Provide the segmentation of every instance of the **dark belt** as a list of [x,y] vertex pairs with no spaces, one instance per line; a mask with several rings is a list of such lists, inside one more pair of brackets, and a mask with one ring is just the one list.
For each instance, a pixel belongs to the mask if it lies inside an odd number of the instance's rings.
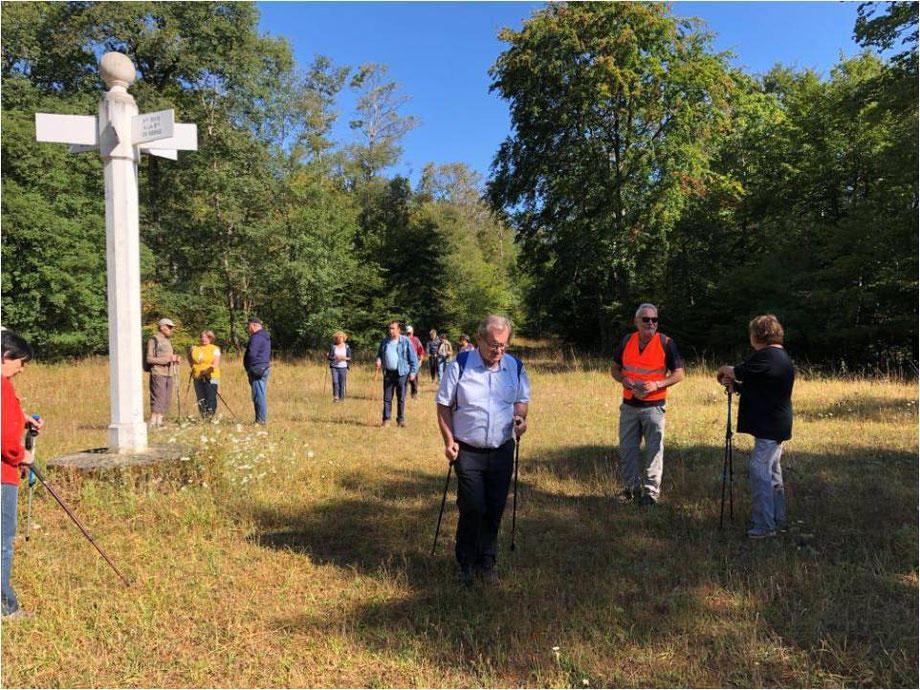
[[479,448],[458,440],[457,442],[461,451],[462,450],[468,452],[483,454],[500,450],[510,443],[513,443],[513,439],[510,439],[497,448]]

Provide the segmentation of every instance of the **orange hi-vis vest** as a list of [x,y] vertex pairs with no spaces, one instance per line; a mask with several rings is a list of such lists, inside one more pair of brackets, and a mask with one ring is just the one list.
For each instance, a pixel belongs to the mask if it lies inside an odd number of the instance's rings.
[[[667,377],[666,354],[663,344],[668,342],[668,337],[656,333],[641,352],[639,348],[639,334],[637,330],[629,339],[622,355],[623,366],[622,371],[626,377],[637,381],[661,381]],[[635,397],[644,401],[652,401],[665,400],[668,388],[664,387],[650,393],[643,398],[634,395],[633,390],[624,387],[623,394],[624,399],[628,400]]]

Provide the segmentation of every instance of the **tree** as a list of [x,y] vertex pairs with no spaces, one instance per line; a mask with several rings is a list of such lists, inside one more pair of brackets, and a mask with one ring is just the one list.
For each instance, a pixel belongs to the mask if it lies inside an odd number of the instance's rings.
[[417,119],[412,116],[402,116],[399,111],[410,100],[410,96],[401,92],[398,83],[385,80],[388,69],[385,65],[370,63],[360,66],[350,83],[351,88],[358,92],[357,117],[348,123],[352,129],[360,133],[364,141],[351,147],[353,158],[360,172],[361,179],[367,181],[396,162],[401,154],[400,142],[406,134],[418,125]]
[[726,55],[711,52],[709,35],[699,31],[695,22],[672,18],[664,5],[631,3],[552,4],[529,20],[520,32],[504,29],[499,36],[510,44],[491,70],[493,90],[510,103],[513,134],[505,140],[494,159],[488,194],[494,208],[508,212],[522,245],[521,260],[532,276],[547,317],[555,313],[554,325],[569,336],[585,338],[596,332],[604,343],[612,342],[611,320],[631,309],[636,287],[645,288],[663,277],[655,268],[661,252],[666,250],[670,231],[691,197],[705,186],[712,138],[724,124],[723,107],[735,86],[726,69]]

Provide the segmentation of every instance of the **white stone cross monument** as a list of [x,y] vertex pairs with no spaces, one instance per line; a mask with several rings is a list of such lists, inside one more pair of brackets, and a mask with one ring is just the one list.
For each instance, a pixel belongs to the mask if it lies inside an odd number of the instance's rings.
[[139,453],[147,450],[147,431],[143,414],[142,326],[141,320],[138,188],[138,162],[141,151],[173,160],[177,159],[177,150],[197,150],[197,125],[174,123],[174,110],[168,110],[140,115],[134,99],[126,89],[135,79],[135,67],[122,53],[109,52],[100,60],[100,72],[108,90],[99,102],[99,117],[35,113],[37,141],[69,143],[71,152],[98,151],[104,160],[107,276],[111,407],[111,421],[107,431],[109,453]]

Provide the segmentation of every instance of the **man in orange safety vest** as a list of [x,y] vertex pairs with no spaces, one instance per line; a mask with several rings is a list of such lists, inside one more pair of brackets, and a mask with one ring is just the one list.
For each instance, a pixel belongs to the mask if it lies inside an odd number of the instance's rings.
[[[655,305],[643,302],[637,309],[634,320],[637,330],[625,336],[615,352],[611,368],[611,376],[623,386],[619,425],[619,447],[624,488],[618,498],[625,503],[636,501],[640,505],[653,506],[658,502],[663,468],[663,447],[665,427],[665,406],[668,388],[684,379],[684,369],[680,354],[672,339],[658,332],[658,311]],[[639,471],[640,443],[645,438],[645,461],[642,476]]]

